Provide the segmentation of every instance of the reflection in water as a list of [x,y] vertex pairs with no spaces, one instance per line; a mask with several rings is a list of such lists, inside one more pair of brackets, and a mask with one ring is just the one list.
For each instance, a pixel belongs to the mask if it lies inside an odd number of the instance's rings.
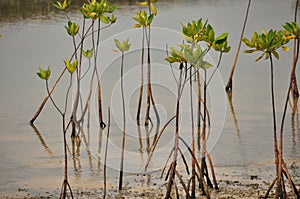
[[34,124],[30,124],[30,125],[33,129],[40,141],[45,150],[48,154],[49,156],[53,157],[54,155],[53,153],[47,145],[45,141],[40,133],[38,129]]
[[80,148],[81,144],[80,144],[81,142],[78,136],[76,136],[71,138],[72,146],[72,153],[71,153],[72,155],[74,171],[76,177],[80,178],[81,176],[81,164],[79,156],[80,158]]
[[237,133],[238,138],[240,139],[240,131],[237,119],[234,108],[232,101],[232,92],[230,91],[225,92],[227,93],[228,101],[230,107],[231,113],[234,123]]
[[[16,22],[20,20],[35,19],[52,19],[56,15],[60,15],[63,13],[53,7],[54,0],[50,1],[51,0],[0,0],[0,22]],[[120,6],[126,7],[137,4],[136,1],[128,0],[110,0],[111,4],[114,4]],[[81,0],[72,0],[72,3],[68,11],[78,11],[79,9],[85,1]],[[163,0],[166,2],[174,3],[177,0]]]

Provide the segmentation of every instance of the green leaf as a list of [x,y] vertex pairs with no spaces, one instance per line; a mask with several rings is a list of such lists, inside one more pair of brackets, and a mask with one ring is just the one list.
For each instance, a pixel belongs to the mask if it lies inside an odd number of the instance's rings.
[[77,67],[78,63],[78,59],[77,59],[72,63],[70,63],[69,59],[67,59],[63,62],[65,62],[65,65],[67,69],[70,73],[71,74],[73,74],[75,71]]
[[81,50],[84,56],[85,57],[89,59],[92,57],[93,53],[93,47],[92,49],[85,51],[82,49]]
[[201,67],[202,68],[206,70],[207,69],[211,68],[213,65],[208,62],[204,61],[203,62],[203,63]]
[[154,18],[154,14],[152,14],[148,17],[147,22],[147,26],[150,26]]
[[275,51],[271,51],[271,52],[278,61],[279,59],[279,54]]
[[255,63],[256,62],[263,58],[266,53],[262,53],[259,57],[255,59]]
[[45,70],[40,67],[39,68],[39,72],[37,72],[37,74],[40,78],[44,80],[48,80],[51,74],[51,71],[49,66],[47,70]]
[[79,26],[77,24],[70,21],[68,22],[68,26],[65,26],[65,27],[67,31],[70,36],[75,36],[78,32],[79,30]]
[[136,2],[136,4],[138,4],[142,6],[147,6],[148,4],[148,2],[146,1],[144,2]]
[[289,47],[285,46],[282,46],[282,50],[286,52],[289,51]]
[[215,43],[217,44],[221,44],[227,41],[228,33],[224,33],[222,34],[216,38]]
[[143,25],[139,24],[136,24],[132,27],[135,28],[139,28]]
[[104,23],[105,24],[109,24],[110,22],[110,21],[109,17],[102,15],[100,15],[100,21]]
[[244,53],[250,53],[250,54],[257,51],[256,49],[251,49],[249,50],[244,50]]
[[130,48],[131,44],[129,44],[129,38],[128,38],[124,41],[120,42],[120,41],[116,39],[114,40],[115,42],[116,47],[121,51],[124,52],[124,51],[128,51]]
[[150,3],[150,8],[153,14],[156,15],[157,15],[157,10],[153,3]]
[[251,48],[254,47],[254,44],[251,42],[245,37],[241,40],[247,45],[247,46]]

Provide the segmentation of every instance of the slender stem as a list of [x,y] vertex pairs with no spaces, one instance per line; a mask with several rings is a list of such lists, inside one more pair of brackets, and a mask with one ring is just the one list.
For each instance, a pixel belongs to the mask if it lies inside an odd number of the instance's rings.
[[184,69],[180,70],[179,83],[177,97],[176,107],[175,130],[174,147],[173,160],[171,164],[171,168],[169,177],[169,181],[167,187],[166,196],[165,194],[165,199],[169,199],[175,175],[176,166],[177,162],[178,149],[179,145],[179,126],[180,100],[181,93],[182,79],[182,74],[183,70]]
[[[194,122],[193,105],[193,91],[192,86],[193,88],[192,80],[191,75],[192,77],[192,68],[190,68],[190,76],[189,80],[190,96],[190,105],[191,117],[192,139],[192,144],[191,149],[192,147],[192,151],[195,155],[195,143],[194,138],[195,140],[194,131]],[[195,198],[196,183],[195,178],[195,161],[192,157],[192,180],[191,178],[192,186],[191,197],[194,198]]]
[[[30,121],[30,124],[33,124],[43,109],[50,96],[56,87],[57,85],[60,81],[64,74],[67,70],[65,66],[63,70],[55,82],[52,86],[45,98],[43,100],[38,109]],[[86,36],[92,27],[92,25],[91,25],[86,32],[86,33],[82,38],[80,42],[76,48],[77,51]],[[72,60],[75,55],[76,51],[75,53],[74,51],[70,58],[70,62]]]
[[278,144],[277,140],[276,123],[276,113],[275,104],[274,87],[274,78],[273,63],[272,54],[268,52],[270,56],[271,76],[271,99],[272,105],[273,123],[273,130],[274,148],[275,158],[277,177],[277,186],[276,193],[277,197],[280,191],[281,193],[281,178],[280,169],[281,165],[279,165],[279,159]]
[[123,78],[124,66],[124,51],[122,51],[121,69],[121,93],[122,101],[123,119],[123,130],[122,147],[121,158],[120,167],[120,171],[119,186],[119,190],[121,190],[122,189],[123,175],[124,156],[125,145],[126,127],[126,115],[124,93],[124,82]]
[[52,103],[56,109],[60,114],[60,115],[64,115],[63,114],[62,112],[53,99],[50,92],[49,91],[48,80],[46,80],[46,86],[47,92],[49,96]]
[[143,25],[142,32],[142,49],[140,50],[142,50],[141,54],[142,52],[141,59],[141,74],[140,91],[138,104],[137,115],[136,117],[138,126],[140,125],[140,115],[141,107],[143,92],[144,76],[144,56],[145,48],[144,50],[145,36],[145,28]]
[[235,57],[231,70],[226,87],[226,91],[232,91],[232,81],[234,73],[238,58],[240,50],[241,44],[242,44],[242,40],[244,33],[248,17],[250,8],[251,0],[248,0],[248,2],[245,18],[243,24],[242,32],[241,33],[239,42]]
[[108,106],[108,125],[107,132],[106,143],[105,150],[104,165],[104,188],[103,199],[105,199],[106,195],[106,164],[107,158],[108,146],[108,142],[110,130],[110,109]]
[[201,171],[200,175],[204,176],[205,161],[206,151],[206,114],[207,116],[206,112],[207,104],[206,98],[207,94],[207,72],[204,68],[204,108],[203,119],[202,136],[202,143],[201,147],[202,147],[201,151],[202,155],[201,160]]

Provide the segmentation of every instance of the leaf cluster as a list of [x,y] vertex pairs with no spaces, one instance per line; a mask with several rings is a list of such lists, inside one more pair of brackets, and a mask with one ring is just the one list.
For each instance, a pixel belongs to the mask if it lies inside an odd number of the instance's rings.
[[90,59],[93,55],[93,47],[92,49],[84,51],[82,48],[81,51],[85,58],[86,57],[88,59]]
[[[105,24],[114,23],[116,20],[116,18],[113,13],[117,7],[116,5],[110,6],[110,4],[108,1],[104,0],[102,0],[99,2],[95,0],[89,0],[88,3],[84,3],[84,4],[80,10],[84,17],[85,18],[89,18],[94,20],[98,18],[99,18],[101,22]],[[111,16],[108,14],[112,14]]]
[[150,6],[150,8],[151,12],[155,15],[157,15],[157,10],[153,3],[157,1],[158,0],[150,0],[150,4],[148,4],[148,1],[139,2],[135,2],[138,4],[144,6]]
[[78,65],[78,59],[77,59],[72,63],[68,60],[70,59],[65,59],[65,61],[64,62],[66,67],[70,74],[73,74],[75,71]]
[[54,7],[60,10],[64,11],[70,6],[71,2],[71,0],[65,0],[62,2],[58,1],[52,5],[54,6]]
[[149,28],[153,20],[155,15],[153,14],[151,14],[148,16],[147,12],[142,10],[138,14],[137,12],[135,18],[133,18],[134,20],[138,22],[138,23],[133,26],[133,28],[136,28],[145,27]]
[[170,50],[172,55],[167,57],[164,59],[170,63],[176,63],[174,62],[183,63],[189,63],[194,67],[199,67],[203,69],[207,69],[213,66],[208,62],[204,61],[204,57],[207,53],[207,51],[206,50],[202,50],[201,46],[198,44],[195,46],[194,47],[190,45],[185,44],[181,44],[181,50],[179,50],[173,47]]
[[130,49],[131,44],[129,42],[129,38],[125,39],[127,40],[121,41],[120,41],[116,39],[114,40],[115,42],[116,47],[122,52],[127,51]]
[[245,37],[241,40],[251,49],[243,51],[246,53],[261,52],[263,53],[254,61],[258,61],[264,57],[266,58],[264,59],[269,59],[271,54],[277,59],[279,59],[279,55],[277,51],[280,47],[281,49],[288,52],[289,48],[283,45],[287,44],[289,42],[289,38],[284,35],[282,31],[278,31],[270,29],[267,33],[263,29],[259,35],[255,30],[252,35],[251,40],[250,40]]
[[186,25],[182,24],[182,33],[184,40],[188,42],[189,43],[195,44],[202,41],[205,42],[208,47],[220,52],[224,52],[226,53],[230,51],[231,47],[227,44],[228,33],[224,33],[219,36],[215,37],[215,32],[213,28],[208,22],[207,20],[203,23],[201,17],[198,21],[194,21],[194,20]]
[[284,35],[288,38],[291,39],[295,38],[299,38],[300,36],[300,32],[299,25],[295,22],[288,23],[288,22],[284,24],[283,23],[283,28],[285,29],[281,30]]
[[66,29],[68,34],[71,36],[75,36],[78,32],[79,30],[79,26],[77,24],[70,21],[68,22],[68,26],[65,26]]
[[45,70],[40,67],[39,68],[39,72],[37,72],[37,74],[40,78],[44,80],[48,80],[50,78],[51,72],[50,68],[49,66],[47,70]]

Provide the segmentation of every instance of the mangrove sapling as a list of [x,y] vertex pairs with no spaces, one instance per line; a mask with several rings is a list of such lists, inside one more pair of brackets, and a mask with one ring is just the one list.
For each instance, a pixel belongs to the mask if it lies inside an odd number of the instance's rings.
[[225,88],[227,92],[231,92],[232,90],[232,85],[233,77],[234,73],[238,58],[240,50],[240,49],[242,42],[242,38],[243,38],[246,25],[250,8],[251,2],[251,0],[248,0],[247,10],[246,11],[245,18],[243,24],[242,32],[241,33],[239,42],[236,53],[232,67],[230,73],[227,84]]
[[151,121],[150,114],[150,105],[152,104],[155,114],[157,122],[156,133],[157,134],[159,130],[160,119],[158,111],[155,104],[153,95],[152,91],[151,74],[151,52],[150,48],[151,40],[151,24],[155,15],[157,15],[157,10],[153,3],[157,0],[146,0],[148,1],[140,2],[136,2],[140,5],[144,6],[148,6],[149,13],[148,14],[144,11],[139,12],[141,15],[133,19],[140,23],[134,26],[137,27],[144,27],[145,32],[145,36],[147,47],[147,92],[146,107],[145,126],[148,126]]
[[[68,34],[72,36],[73,40],[74,51],[69,59],[70,61],[75,58],[79,56],[79,64],[77,73],[77,87],[75,99],[74,101],[72,114],[74,119],[73,122],[73,127],[78,124],[82,122],[86,112],[80,117],[79,121],[76,121],[76,116],[77,110],[81,96],[80,87],[81,82],[86,74],[87,73],[81,74],[82,66],[82,51],[79,52],[79,49],[83,49],[83,45],[88,37],[94,34],[97,30],[98,34],[97,43],[95,41],[95,37],[92,36],[92,43],[95,45],[93,46],[98,48],[99,44],[100,46],[99,39],[100,35],[100,31],[108,27],[116,21],[116,17],[112,14],[116,8],[116,6],[110,6],[109,2],[104,0],[98,2],[95,0],[90,1],[84,4],[80,10],[84,18],[83,20],[82,33],[79,37],[79,42],[76,46],[74,37],[69,31],[73,31],[78,30],[78,25],[74,23],[70,22],[70,18],[67,16],[66,11],[70,4],[70,0],[65,0],[62,2],[58,1],[53,5],[60,10],[62,10],[67,17],[68,21],[68,26],[66,26]],[[54,90],[66,72],[66,68],[65,67],[49,91],[50,95],[48,94],[44,99],[33,117],[30,121],[32,125],[43,109],[47,101]],[[97,68],[97,58],[96,60],[98,50],[93,47],[94,53],[94,68]],[[92,20],[89,26],[85,30],[86,19],[90,19]],[[98,72],[96,69],[97,79],[97,85],[99,85],[99,77]],[[98,28],[99,29],[95,30],[95,23],[98,19]],[[104,127],[105,125],[103,121],[99,123],[101,127]],[[106,24],[104,27],[100,27],[100,22]],[[86,105],[88,107],[89,102],[88,98]],[[99,118],[102,113],[102,106],[101,109],[101,114],[99,114]],[[82,106],[82,98],[81,100],[81,108]],[[101,96],[98,98],[101,99]],[[102,119],[98,119],[101,121]],[[97,89],[100,90],[100,88]]]
[[139,23],[137,24],[136,25],[135,23],[134,28],[137,28],[142,27],[142,38],[141,57],[141,80],[140,85],[139,98],[137,112],[136,118],[137,122],[137,125],[140,126],[140,114],[142,101],[144,81],[144,63],[145,45],[145,37],[147,24],[151,24],[154,15],[147,16],[147,14],[145,11],[141,11],[138,13],[136,13],[136,17],[133,19]]
[[[224,33],[217,37],[215,37],[214,30],[211,25],[207,23],[207,21],[203,24],[201,18],[197,21],[193,21],[192,23],[188,23],[186,26],[182,24],[182,32],[186,41],[192,45],[185,47],[183,55],[191,65],[197,69],[198,89],[198,118],[200,118],[201,112],[200,77],[198,69],[203,69],[204,73],[204,81],[203,85],[204,91],[203,95],[204,95],[203,103],[204,107],[203,113],[201,139],[201,154],[202,152],[201,161],[201,175],[203,179],[205,174],[207,183],[209,185],[211,184],[208,175],[205,157],[207,156],[206,145],[206,141],[208,136],[207,131],[208,111],[206,98],[207,92],[207,88],[213,77],[216,71],[220,65],[223,53],[229,52],[231,46],[227,46],[227,39],[228,33]],[[203,61],[203,57],[212,49],[220,53],[219,59],[216,67],[209,78],[207,78],[207,69],[213,66],[207,62]],[[207,47],[207,48],[202,51],[200,46],[198,43],[204,41]],[[213,170],[213,165],[210,165],[212,169],[213,180],[215,177]],[[218,188],[217,184],[214,179],[214,185],[217,190]],[[198,128],[200,132],[200,120],[198,120]]]
[[60,198],[66,198],[67,194],[67,192],[68,188],[73,199],[73,195],[71,187],[68,181],[68,167],[67,144],[66,137],[67,131],[71,122],[71,119],[67,124],[66,121],[66,115],[68,104],[68,100],[69,92],[72,86],[72,75],[75,71],[77,67],[78,63],[78,60],[76,60],[72,63],[69,62],[69,60],[65,60],[65,65],[67,69],[70,73],[70,81],[69,85],[67,89],[64,107],[64,110],[61,110],[57,105],[53,99],[50,93],[48,84],[48,80],[50,77],[51,72],[49,66],[47,70],[45,70],[41,68],[39,68],[38,76],[46,82],[46,89],[52,103],[55,108],[61,116],[62,118],[62,129],[63,133],[64,151],[64,179],[62,185],[61,191]]
[[128,38],[124,41],[120,41],[116,39],[114,40],[116,46],[121,53],[122,54],[121,63],[120,75],[121,77],[121,92],[122,102],[123,120],[123,128],[122,147],[121,155],[120,168],[119,187],[119,190],[122,190],[123,176],[124,155],[125,146],[126,128],[126,112],[125,108],[124,89],[124,82],[123,78],[124,68],[124,52],[129,50],[130,49],[129,38]]
[[253,32],[251,40],[243,37],[243,41],[250,49],[245,51],[245,53],[262,52],[262,54],[254,61],[258,61],[264,57],[270,61],[270,78],[271,102],[273,121],[273,139],[275,160],[276,172],[276,176],[271,185],[265,196],[267,198],[271,189],[277,181],[277,185],[275,193],[275,198],[287,198],[288,196],[287,192],[285,187],[284,176],[286,176],[293,192],[294,197],[299,198],[299,194],[289,174],[286,164],[283,159],[283,129],[289,94],[292,86],[292,80],[291,78],[283,114],[281,125],[279,140],[279,146],[277,139],[276,114],[275,98],[274,89],[274,74],[273,55],[279,61],[279,55],[277,50],[281,48],[285,51],[289,49],[284,45],[289,42],[289,38],[284,35],[283,31],[277,31],[272,29],[267,32],[263,31],[259,35],[257,32]]

